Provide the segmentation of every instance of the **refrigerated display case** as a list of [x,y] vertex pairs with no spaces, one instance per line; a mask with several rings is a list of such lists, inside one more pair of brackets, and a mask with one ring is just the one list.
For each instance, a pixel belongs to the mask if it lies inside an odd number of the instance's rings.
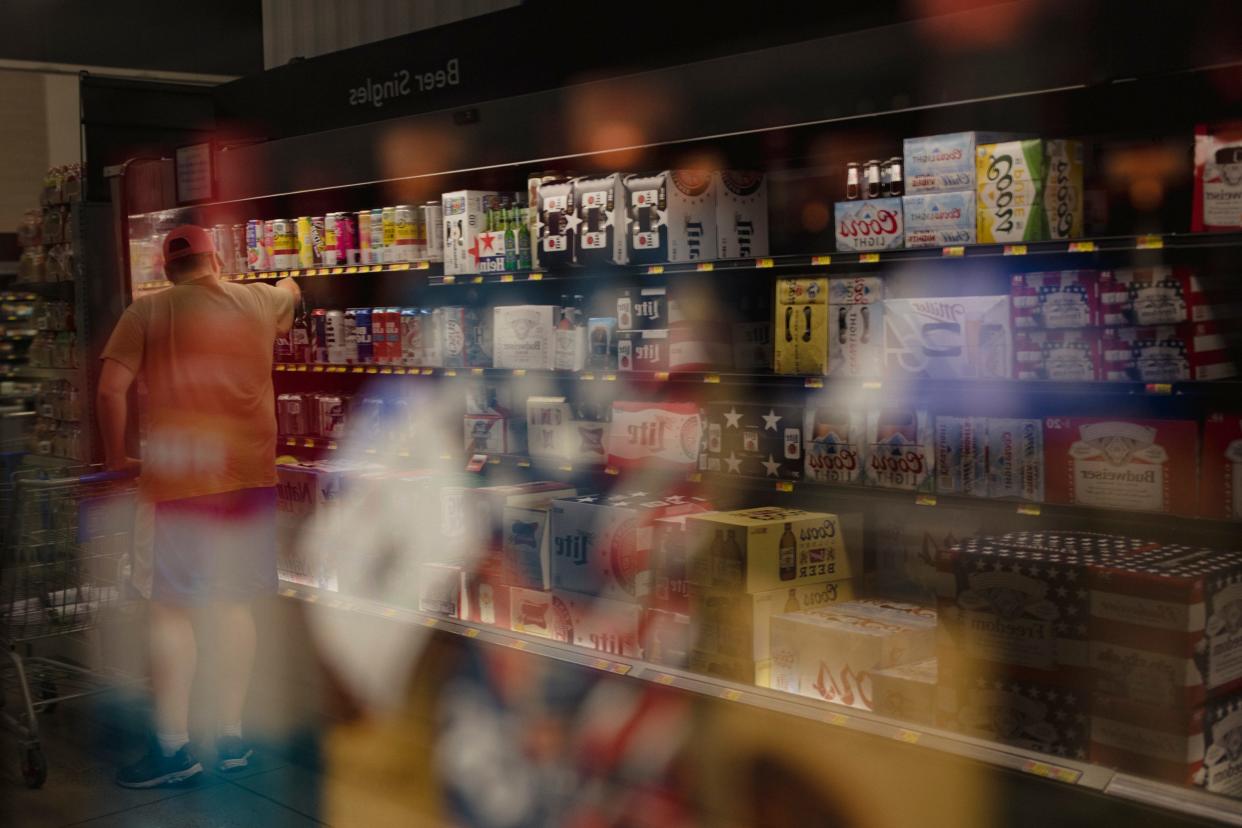
[[[1232,657],[1242,535],[1235,478],[1242,413],[1236,274],[1242,227],[1212,199],[1236,186],[1234,153],[1203,152],[1203,134],[1228,147],[1240,79],[1237,63],[1140,66],[1084,13],[1020,3],[1006,13],[993,8],[849,35],[795,46],[477,104],[468,119],[446,110],[217,152],[219,202],[127,217],[131,295],[168,288],[153,257],[162,232],[184,221],[215,227],[230,281],[299,279],[305,302],[274,366],[282,451],[298,459],[281,465],[283,595],[736,705],[739,734],[777,714],[901,764],[914,746],[926,762],[968,762],[1047,780],[1047,808],[1070,802],[1072,788],[1113,796],[1101,808],[1154,807],[1167,817],[1242,822],[1234,772],[1242,674]],[[356,544],[340,514],[382,501],[409,508],[400,526],[373,528]],[[1031,29],[1031,44],[969,41],[1003,13]],[[865,76],[879,43],[905,45],[881,80]],[[847,764],[839,749],[799,746],[790,762]],[[1002,56],[1011,61],[990,76],[966,73]],[[1041,48],[1066,60],[1015,65]],[[741,77],[727,106],[718,79]],[[939,87],[927,63],[944,59]]]

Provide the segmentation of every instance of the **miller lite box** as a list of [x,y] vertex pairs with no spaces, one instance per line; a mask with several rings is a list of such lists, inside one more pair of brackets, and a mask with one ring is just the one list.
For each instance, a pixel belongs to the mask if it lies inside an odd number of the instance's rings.
[[1242,329],[1233,321],[1209,321],[1176,325],[1112,328],[1103,331],[1101,343],[1103,378],[1112,381],[1161,382],[1196,381],[1227,379],[1237,375],[1236,356],[1242,346]]
[[1123,701],[1101,696],[1095,697],[1091,722],[1091,743],[1090,758],[1094,762],[1126,772],[1184,785],[1201,787],[1210,792],[1236,797],[1242,794],[1242,697],[1231,695],[1191,708],[1129,704]]
[[709,590],[755,593],[825,581],[839,581],[853,577],[854,569],[847,553],[840,522],[836,515],[773,507],[760,507],[735,511],[692,515],[686,520],[690,552],[690,586]]
[[976,149],[977,234],[979,243],[1003,243],[1041,240],[1048,237],[1044,201],[1045,162],[1043,142],[1039,138],[978,145]]
[[673,667],[685,668],[689,666],[689,660],[694,638],[694,625],[689,615],[658,609],[645,609],[643,613],[641,632],[641,646],[644,659],[652,663]]
[[1038,502],[1044,501],[1044,460],[1043,421],[1038,419],[989,418],[987,422],[987,458],[988,496],[994,498],[1014,499]]
[[865,461],[863,479],[865,485],[919,492],[930,492],[934,490],[935,453],[931,422],[927,410],[904,408],[874,409],[866,413],[866,430],[864,434]]
[[1121,269],[1102,272],[1100,280],[1101,324],[1109,326],[1150,326],[1242,318],[1242,291],[1199,277],[1191,267],[1161,267]]
[[790,375],[824,375],[828,370],[829,347],[828,342],[829,330],[828,279],[824,278],[777,279],[774,324],[774,367],[776,373]]
[[1043,203],[1049,239],[1058,240],[1077,238],[1083,236],[1084,206],[1084,176],[1083,145],[1080,140],[1054,139],[1044,141],[1045,171]]
[[572,264],[574,260],[576,227],[578,222],[576,208],[574,186],[572,180],[553,180],[541,183],[538,189],[536,238],[537,258],[541,268],[551,268]]
[[905,244],[907,248],[951,246],[975,243],[977,237],[976,216],[976,197],[973,191],[942,192],[906,195],[902,197]]
[[1242,519],[1242,414],[1214,412],[1207,416],[1203,433],[1203,444],[1200,468],[1200,514],[1205,517],[1231,520]]
[[890,376],[941,379],[1009,379],[1012,374],[1012,338],[1010,325],[1008,296],[963,296],[955,297],[908,299],[887,299],[884,304],[885,364]]
[[637,289],[625,289],[620,292],[617,301],[617,331],[658,330],[666,329],[669,325],[667,287],[648,287]]
[[834,204],[834,216],[836,224],[836,250],[866,252],[899,249],[905,245],[905,230],[901,197],[861,199],[838,202]]
[[767,180],[763,172],[730,170],[713,172],[713,184],[716,194],[717,259],[764,257],[769,254]]
[[937,671],[937,659],[931,658],[920,661],[881,669],[871,673],[873,709],[878,714],[905,721],[933,726],[936,701]]
[[1044,437],[1045,449],[1046,489],[1048,501],[1116,509],[1194,514],[1197,498],[1197,423],[1187,420],[1134,420],[1049,417],[1045,419]]
[[1076,760],[1086,760],[1090,743],[1091,719],[1090,694],[1057,682],[1055,673],[1048,676],[1036,674],[997,676],[986,670],[956,673],[951,680],[944,677],[944,662],[939,660],[936,695],[935,726],[973,737]]
[[1220,232],[1235,231],[1242,227],[1242,127],[1235,123],[1227,126],[1196,125],[1194,160],[1195,166],[1194,197],[1192,211],[1192,231],[1197,232]]
[[859,611],[850,602],[773,616],[770,623],[771,688],[866,710],[874,710],[872,675],[879,670],[932,658],[935,654],[935,626],[919,620]]
[[631,175],[625,177],[627,200],[627,240],[629,261],[636,264],[701,261],[713,259],[717,254],[716,197],[712,173],[698,170],[672,170],[649,176]]
[[988,496],[987,451],[988,439],[988,422],[986,418],[973,417],[936,416],[935,421],[935,488],[938,493],[983,497]]
[[641,469],[645,468],[690,471],[696,469],[703,435],[703,425],[697,404],[688,402],[641,402],[617,401],[612,404],[612,414],[608,442],[608,463],[619,468]]
[[553,612],[557,618],[567,617],[570,625],[565,638],[575,645],[602,653],[632,658],[642,658],[640,642],[643,608],[636,604],[565,592],[553,591]]
[[1014,378],[1021,380],[1085,381],[1101,380],[1105,377],[1102,336],[1098,329],[1061,329],[1051,330],[1030,329],[1014,332]]
[[753,404],[710,402],[706,409],[707,450],[702,454],[700,466],[705,471],[756,477],[769,477],[784,480],[800,480],[803,472],[803,409],[799,406],[765,406]]
[[617,370],[623,372],[667,372],[670,367],[670,351],[669,332],[665,330],[643,330],[617,332]]
[[465,593],[464,584],[464,569],[460,564],[424,563],[419,566],[419,596],[418,607],[419,611],[457,618],[465,617],[464,604]]
[[1011,297],[1014,332],[1030,329],[1086,328],[1100,324],[1099,275],[1097,271],[1085,270],[1016,274],[1011,279]]
[[772,616],[850,601],[853,597],[852,581],[847,580],[833,582],[825,581],[794,587],[784,587],[757,593],[718,592],[693,586],[690,592],[690,616],[697,623],[695,648],[701,651],[716,653],[734,658],[762,661],[770,658],[770,624]]
[[879,277],[857,276],[829,279],[828,338],[828,362],[827,373],[832,376],[866,378],[877,378],[882,375],[884,358],[883,321],[883,282]]
[[573,487],[558,482],[546,481],[533,481],[528,483],[461,489],[459,520],[465,523],[477,551],[503,549],[503,510],[509,506],[525,506],[544,505],[556,498],[575,495],[577,490]]
[[1096,691],[1111,697],[1158,707],[1189,707],[1209,698],[1242,690],[1242,564],[1241,552],[1166,545],[1107,561],[1093,569],[1091,580],[1091,656]]
[[[480,256],[480,235],[487,233],[487,212],[499,204],[499,194],[491,191],[464,190],[442,194],[444,253],[444,271],[445,275],[468,274],[483,272]],[[503,269],[503,255],[498,269]]]
[[976,145],[1007,140],[1010,136],[998,133],[961,132],[903,139],[903,155],[906,191],[910,193],[923,193],[957,191],[969,191],[972,196],[976,188]]
[[646,600],[652,593],[652,577],[649,561],[655,541],[653,522],[659,518],[705,511],[710,507],[702,499],[672,495],[662,499],[640,493],[612,495],[590,494],[560,499],[551,503],[551,574],[553,587],[616,600],[638,602]]
[[574,237],[575,260],[578,265],[627,264],[627,257],[625,228],[626,222],[626,193],[621,173],[613,173],[606,176],[574,179],[573,186],[578,221]]
[[511,585],[534,589],[547,589],[551,587],[550,556],[549,508],[545,506],[520,507],[516,506],[506,506],[503,511],[503,542],[501,558],[501,566],[504,582]]
[[550,305],[526,305],[522,306],[497,306],[494,311],[493,342],[495,368],[518,369],[551,370],[554,366],[554,327],[557,309]]
[[689,578],[688,574],[689,544],[686,527],[687,514],[670,517],[658,518],[652,523],[653,535],[653,546],[649,560],[651,572],[652,590],[647,602],[654,609],[682,615],[689,613]]
[[805,412],[803,437],[805,442],[805,474],[807,480],[822,483],[838,483],[857,484],[862,480],[865,461],[865,415],[860,410],[837,403],[829,403],[825,397],[822,401],[809,400]]

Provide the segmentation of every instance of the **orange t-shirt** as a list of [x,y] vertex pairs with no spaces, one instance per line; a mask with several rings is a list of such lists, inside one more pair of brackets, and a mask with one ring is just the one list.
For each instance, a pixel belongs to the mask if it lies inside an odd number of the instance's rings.
[[275,452],[277,429],[272,378],[273,344],[278,331],[289,327],[295,302],[290,292],[265,283],[237,284],[200,278],[138,299],[124,311],[101,356],[124,365],[144,380],[146,391],[144,448],[140,492],[154,502],[276,485]]

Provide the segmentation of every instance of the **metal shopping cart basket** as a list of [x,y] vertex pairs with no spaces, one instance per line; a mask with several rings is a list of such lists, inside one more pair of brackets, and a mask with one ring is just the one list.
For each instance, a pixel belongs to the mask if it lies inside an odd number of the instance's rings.
[[89,467],[69,467],[53,470],[18,470],[0,485],[0,514],[7,516],[0,541],[0,645],[9,657],[0,663],[0,703],[10,695],[21,700],[18,708],[0,707],[0,721],[17,734],[24,780],[29,787],[40,787],[46,779],[47,765],[40,743],[37,715],[59,703],[97,693],[126,683],[126,677],[72,662],[58,652],[45,654],[60,636],[85,636],[102,618],[122,605],[124,584],[119,572],[132,543],[135,502],[134,491],[125,476]]

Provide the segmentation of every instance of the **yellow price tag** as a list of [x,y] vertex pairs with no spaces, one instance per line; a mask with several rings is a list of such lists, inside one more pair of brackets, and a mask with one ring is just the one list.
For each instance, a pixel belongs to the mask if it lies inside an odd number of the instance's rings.
[[[279,278],[288,278],[290,275],[290,271],[280,271],[278,275]],[[277,274],[268,273],[263,276],[257,276],[254,278],[270,278]],[[294,273],[296,276],[296,271]]]
[[612,476],[617,476],[620,474],[620,470],[615,466],[608,465],[605,469],[605,474]]
[[524,459],[519,459],[516,464],[520,468],[531,468],[531,461]]
[[527,369],[513,369],[513,376],[518,377],[522,377],[527,375]]
[[668,381],[670,377],[669,372],[663,371],[654,373],[654,379],[657,381]]
[[1015,256],[1026,255],[1028,251],[1027,245],[1023,244],[1017,244],[1015,245],[1005,245],[1003,252],[1003,256]]
[[1086,253],[1095,252],[1097,249],[1095,243],[1090,241],[1085,241],[1081,242],[1073,242],[1068,245],[1067,252],[1072,253]]
[[501,274],[500,281],[505,283],[514,281],[514,277],[513,274]]
[[315,445],[315,441],[308,438],[304,440],[303,445],[306,448],[313,448]]
[[880,260],[880,255],[877,253],[863,253],[859,255],[859,263],[865,264],[874,263],[878,263]]
[[363,366],[353,366],[351,369],[351,373],[360,374],[364,372]]
[[828,723],[839,726],[844,726],[848,721],[847,717],[842,714],[833,712],[827,715],[826,720]]
[[399,367],[392,369],[394,374],[404,376],[406,373],[406,369]]
[[374,374],[378,373],[378,369],[375,367],[366,367],[366,374]]
[[696,271],[701,272],[709,272],[714,270],[714,264],[710,262],[701,262],[696,265]]
[[937,500],[934,495],[921,494],[916,496],[916,505],[923,506],[936,506]]
[[609,672],[618,675],[627,675],[631,669],[631,665],[618,662],[614,662],[610,665]]
[[563,464],[558,467],[560,471],[569,472],[573,472],[573,466],[570,464]]
[[480,284],[485,281],[484,276],[480,275],[474,275],[470,281],[475,284]]
[[664,273],[664,265],[651,265],[647,267],[646,272],[649,275],[656,275]]
[[877,380],[872,380],[868,381],[864,381],[861,386],[863,390],[880,390],[882,387],[882,382]]
[[725,700],[733,702],[738,701],[742,694],[737,690],[729,688],[723,691],[720,697]]
[[776,491],[789,493],[794,491],[794,484],[789,481],[777,481],[775,484]]
[[584,381],[593,381],[595,378],[595,374],[592,372],[585,372],[580,375],[580,379]]
[[427,617],[423,619],[423,624],[428,627],[435,627],[439,623],[439,619],[432,617]]
[[444,284],[454,284],[457,278],[453,275],[446,275],[442,277]]
[[916,744],[919,742],[921,733],[905,729],[900,729],[895,737],[900,741],[910,744]]
[[1164,246],[1163,236],[1153,234],[1139,236],[1136,242],[1136,249],[1162,249]]
[[1034,516],[1039,516],[1041,513],[1041,506],[1038,504],[1019,504],[1017,507],[1017,513],[1021,515]]
[[449,377],[457,377],[457,371],[453,369],[446,369],[444,372],[444,376]]
[[947,257],[963,257],[965,254],[965,246],[949,246],[942,249],[942,256]]
[[335,267],[330,270],[331,275],[341,275],[345,270],[341,267]]
[[755,260],[755,267],[761,269],[771,268],[774,267],[774,260],[771,258],[760,258]]
[[410,263],[400,263],[392,265],[392,270],[397,271],[408,271],[411,267]]
[[526,650],[527,646],[527,642],[522,639],[513,639],[510,643],[513,649],[517,650],[522,651]]
[[616,381],[617,377],[616,374],[609,373],[602,376],[602,381],[609,382]]
[[539,272],[530,273],[527,277],[529,281],[539,281],[543,279],[543,273]]
[[1146,391],[1148,394],[1159,395],[1172,395],[1173,387],[1171,383],[1150,383],[1146,385]]
[[675,679],[675,677],[669,674],[659,674],[654,678],[654,682],[661,685],[668,686],[672,685]]
[[379,373],[382,375],[392,375],[392,368],[385,367],[380,369]]
[[610,664],[609,662],[603,659],[595,659],[591,664],[592,667],[596,669],[604,670],[609,668]]
[[822,389],[824,386],[824,379],[817,377],[807,377],[804,382],[804,387],[814,389]]
[[[420,370],[421,375],[428,376],[434,375],[436,369],[432,368],[424,368]],[[412,370],[411,373],[415,373]]]
[[286,366],[283,364],[277,364],[273,367],[275,367],[275,371],[279,372],[283,372],[286,370]]
[[721,382],[721,378],[719,374],[706,374],[703,378],[703,382],[707,384],[718,384]]
[[287,446],[296,447],[298,443],[296,439],[291,438],[287,438],[285,442]]
[[357,266],[350,266],[345,269],[345,274],[356,274],[359,270]]
[[308,276],[315,276],[319,275],[319,270],[314,268],[305,270],[303,275]]
[[811,257],[811,266],[827,266],[831,265],[832,257],[829,255],[820,255]]
[[414,269],[421,270],[428,270],[430,267],[430,261],[419,261],[414,267]]
[[480,367],[471,368],[471,374],[477,376],[484,374],[484,369]]
[[468,638],[474,638],[479,635],[479,631],[477,628],[469,627],[464,630],[463,634]]

